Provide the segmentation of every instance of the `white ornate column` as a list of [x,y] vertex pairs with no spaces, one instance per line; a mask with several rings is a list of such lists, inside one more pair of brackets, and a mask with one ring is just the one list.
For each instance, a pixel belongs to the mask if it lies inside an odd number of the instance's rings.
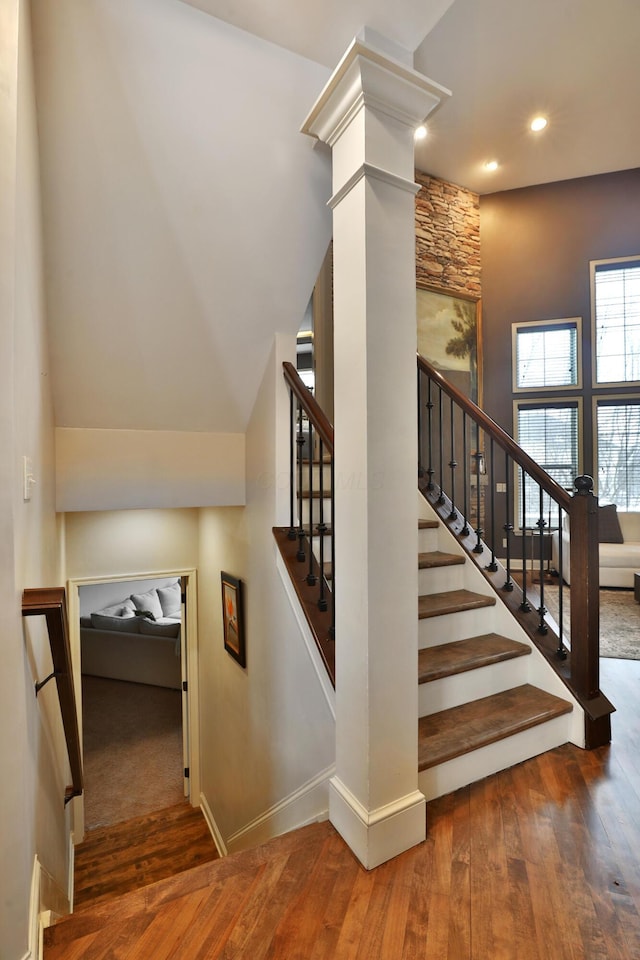
[[333,179],[334,272],[336,599],[336,773],[330,788],[330,819],[365,867],[372,868],[426,838],[425,797],[418,791],[417,748],[418,703],[416,349],[414,184],[414,129],[449,93],[412,69],[407,51],[394,58],[386,53],[395,46],[377,37],[376,47],[354,39],[310,113],[302,130],[332,146]]

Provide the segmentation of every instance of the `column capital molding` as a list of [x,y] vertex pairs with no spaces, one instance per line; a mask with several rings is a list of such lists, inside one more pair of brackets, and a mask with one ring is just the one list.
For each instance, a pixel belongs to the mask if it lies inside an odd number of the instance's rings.
[[301,131],[332,146],[364,105],[384,114],[412,128],[419,124],[451,95],[449,90],[403,63],[368,45],[358,38],[354,38],[302,125]]

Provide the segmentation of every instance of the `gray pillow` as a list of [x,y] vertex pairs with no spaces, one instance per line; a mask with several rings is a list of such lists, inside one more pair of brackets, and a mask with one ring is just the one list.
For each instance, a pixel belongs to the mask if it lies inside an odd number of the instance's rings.
[[139,619],[132,615],[125,617],[105,615],[101,613],[92,613],[91,618],[92,626],[96,629],[109,630],[119,632],[138,633]]
[[178,638],[180,630],[180,622],[165,623],[141,619],[136,621],[139,625],[139,632],[144,635],[171,638]]
[[158,596],[158,592],[155,588],[145,593],[131,595],[131,599],[137,610],[142,611],[150,611],[156,619],[162,618],[163,614],[162,608]]
[[162,588],[158,588],[157,593],[163,612],[163,616],[168,617],[174,617],[179,619],[181,615],[181,589],[179,581],[174,584]]
[[624,538],[620,526],[619,519],[617,513],[617,505],[613,504],[598,507],[599,543],[624,543]]

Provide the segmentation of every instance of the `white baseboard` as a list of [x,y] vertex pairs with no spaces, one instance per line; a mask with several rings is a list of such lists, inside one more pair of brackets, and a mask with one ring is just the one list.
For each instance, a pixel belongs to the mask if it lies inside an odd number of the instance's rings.
[[204,816],[219,854],[222,857],[226,856],[228,851],[221,833],[218,827],[206,797],[201,792],[200,797],[200,808]]
[[328,815],[328,799],[329,783],[336,769],[331,765],[281,801],[274,805],[228,838],[226,844],[229,853],[237,852],[257,845],[275,837],[318,821],[326,819]]
[[419,789],[375,810],[368,811],[338,777],[333,777],[330,783],[329,809],[331,822],[366,869],[370,870],[425,840],[426,836],[426,799]]

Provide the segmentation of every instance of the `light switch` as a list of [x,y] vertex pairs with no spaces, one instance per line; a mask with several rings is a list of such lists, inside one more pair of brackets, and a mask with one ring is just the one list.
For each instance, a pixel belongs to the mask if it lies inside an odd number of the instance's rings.
[[32,459],[27,456],[23,456],[23,497],[25,501],[29,501],[31,498],[32,488],[35,483],[35,479],[33,473]]

